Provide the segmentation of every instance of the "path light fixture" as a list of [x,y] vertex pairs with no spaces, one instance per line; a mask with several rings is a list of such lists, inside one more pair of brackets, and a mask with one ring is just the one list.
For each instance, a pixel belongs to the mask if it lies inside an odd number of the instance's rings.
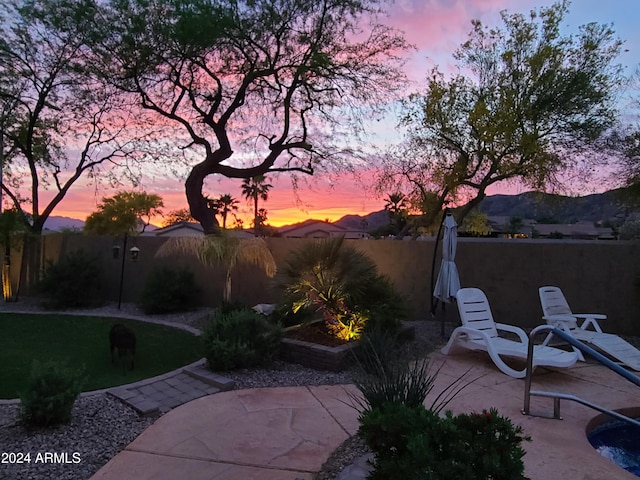
[[[126,257],[125,253],[121,257],[120,275],[118,299],[118,309],[121,308],[124,280]],[[122,248],[118,245],[114,244],[112,248],[113,259],[116,260],[120,258],[120,251],[127,252],[127,244],[129,236],[126,232],[124,235]],[[130,259],[132,263],[137,263],[139,256],[140,250],[135,244],[129,251]]]

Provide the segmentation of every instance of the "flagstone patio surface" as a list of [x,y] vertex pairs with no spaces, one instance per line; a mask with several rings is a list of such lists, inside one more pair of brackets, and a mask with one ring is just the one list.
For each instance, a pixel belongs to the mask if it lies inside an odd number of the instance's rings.
[[[348,386],[295,387],[242,390],[217,393],[191,401],[165,414],[93,476],[94,480],[104,479],[171,480],[182,478],[194,480],[312,480],[332,451],[358,430],[357,411],[350,406],[356,387]],[[576,403],[564,401],[560,404],[563,421],[522,415],[524,380],[509,378],[496,369],[485,354],[467,352],[446,357],[438,353],[433,355],[433,363],[444,364],[437,377],[434,395],[466,371],[466,379],[474,381],[450,403],[449,408],[458,413],[494,408],[523,427],[533,440],[525,444],[525,474],[533,480],[565,479],[578,480],[632,480],[637,478],[598,454],[587,441],[586,426],[599,413]],[[610,409],[640,407],[639,388],[598,364],[582,363],[570,369],[557,370],[539,369],[535,371],[532,389],[574,394]],[[531,411],[552,414],[554,402],[548,398],[532,397]]]

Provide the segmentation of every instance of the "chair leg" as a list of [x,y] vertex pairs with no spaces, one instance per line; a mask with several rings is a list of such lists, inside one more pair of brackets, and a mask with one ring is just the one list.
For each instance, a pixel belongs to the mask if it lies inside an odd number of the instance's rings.
[[492,347],[488,351],[490,357],[498,369],[504,373],[512,377],[517,378],[524,378],[526,375],[526,368],[522,370],[516,370],[510,367],[505,363],[497,352],[496,353]]

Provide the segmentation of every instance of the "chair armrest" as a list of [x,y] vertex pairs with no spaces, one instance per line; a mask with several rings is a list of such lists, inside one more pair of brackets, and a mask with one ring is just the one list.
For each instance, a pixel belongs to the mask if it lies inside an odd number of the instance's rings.
[[521,343],[528,344],[528,338],[524,330],[518,327],[511,325],[499,323],[495,323],[496,330],[501,330],[516,334],[520,338]]
[[463,326],[460,326],[455,328],[451,335],[450,339],[445,349],[447,349],[454,343],[456,338],[463,334],[468,337],[475,336],[480,336],[488,347],[491,340],[491,337],[484,331],[471,328]]
[[581,313],[573,313],[573,314],[576,318],[587,319],[601,320],[605,320],[607,319],[607,315],[601,314]]
[[608,316],[601,314],[586,314],[580,313],[578,314],[574,314],[576,318],[582,319],[583,321],[579,328],[586,330],[591,325],[596,332],[602,333],[602,329],[599,325],[598,320],[606,320]]
[[555,327],[567,332],[570,332],[572,328],[577,328],[577,320],[575,316],[564,314],[554,314],[541,317],[547,324]]
[[577,317],[575,315],[563,314],[553,314],[551,315],[546,315],[541,318],[547,322],[551,322],[549,321],[558,322],[575,322]]

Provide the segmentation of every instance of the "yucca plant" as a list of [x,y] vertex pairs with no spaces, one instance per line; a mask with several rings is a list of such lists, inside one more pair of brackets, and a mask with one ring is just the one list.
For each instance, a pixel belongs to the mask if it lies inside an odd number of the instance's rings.
[[276,266],[275,261],[265,241],[261,238],[255,238],[241,239],[227,235],[217,236],[208,235],[203,237],[174,237],[162,245],[155,256],[166,256],[171,254],[182,253],[196,256],[203,264],[211,266],[219,265],[224,267],[226,272],[225,283],[223,294],[223,301],[228,303],[231,299],[231,291],[232,287],[231,274],[237,265],[256,265],[263,268],[267,276],[272,277],[276,274]]

